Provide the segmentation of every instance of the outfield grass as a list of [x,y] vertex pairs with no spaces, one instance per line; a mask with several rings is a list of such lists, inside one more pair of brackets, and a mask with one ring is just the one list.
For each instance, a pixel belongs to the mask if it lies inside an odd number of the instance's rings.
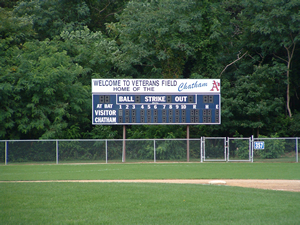
[[295,179],[300,180],[300,163],[201,163],[146,163],[142,164],[138,163],[139,164],[85,164],[47,165],[14,165],[0,166],[0,180],[4,181],[15,180],[75,180],[86,179],[90,180],[97,179]]
[[[299,224],[300,218],[300,193],[264,190],[248,188],[193,184],[162,184],[140,183],[69,183],[65,182],[57,183],[0,183],[0,224],[153,224]],[[153,164],[146,163],[144,164],[128,164],[36,165],[16,165],[0,166],[0,181],[33,180],[66,180],[89,179],[216,179],[300,179],[300,164],[292,163],[176,163]]]
[[299,224],[300,194],[280,191],[257,190],[253,189],[223,186],[184,184],[170,184],[104,183],[0,183],[0,218],[1,224]]

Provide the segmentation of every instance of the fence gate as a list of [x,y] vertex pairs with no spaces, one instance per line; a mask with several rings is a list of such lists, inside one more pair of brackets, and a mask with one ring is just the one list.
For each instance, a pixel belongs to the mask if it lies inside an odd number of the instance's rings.
[[203,156],[202,154],[203,161],[226,161],[226,138],[224,137],[203,137],[202,140]]
[[228,161],[247,161],[251,162],[251,142],[251,138],[228,138]]

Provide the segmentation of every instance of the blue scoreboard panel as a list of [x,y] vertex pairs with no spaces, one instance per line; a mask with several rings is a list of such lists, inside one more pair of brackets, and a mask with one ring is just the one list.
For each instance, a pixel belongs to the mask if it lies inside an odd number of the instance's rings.
[[94,125],[109,125],[150,124],[221,124],[220,91],[220,79],[175,79],[143,79],[139,80],[133,79],[126,80],[120,79],[92,79],[92,93],[93,109],[92,116]]

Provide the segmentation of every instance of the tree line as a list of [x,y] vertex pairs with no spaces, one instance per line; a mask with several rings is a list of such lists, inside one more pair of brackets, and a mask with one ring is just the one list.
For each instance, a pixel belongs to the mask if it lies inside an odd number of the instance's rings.
[[[262,1],[250,0],[184,0],[102,0],[36,0],[10,1],[0,0],[0,139],[29,139],[122,138],[122,126],[93,126],[91,119],[92,102],[91,97],[91,78],[198,78],[220,78],[222,87],[221,98],[222,125],[190,125],[190,138],[197,138],[203,136],[289,136],[300,136],[300,50],[299,46],[300,34],[300,2],[296,0],[266,0]],[[127,138],[186,138],[186,126],[180,125],[135,125],[127,126]]]

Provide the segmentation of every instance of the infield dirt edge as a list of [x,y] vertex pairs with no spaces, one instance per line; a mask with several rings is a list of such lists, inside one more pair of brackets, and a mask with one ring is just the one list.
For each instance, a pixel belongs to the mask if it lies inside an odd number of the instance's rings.
[[37,183],[42,182],[40,183],[55,182],[72,182],[89,183],[87,182],[94,183],[162,183],[183,184],[193,184],[214,185],[218,185],[233,186],[249,188],[264,189],[270,190],[285,191],[296,192],[300,192],[300,180],[293,180],[271,179],[138,179],[134,180],[42,180],[20,181],[0,181],[0,183]]

